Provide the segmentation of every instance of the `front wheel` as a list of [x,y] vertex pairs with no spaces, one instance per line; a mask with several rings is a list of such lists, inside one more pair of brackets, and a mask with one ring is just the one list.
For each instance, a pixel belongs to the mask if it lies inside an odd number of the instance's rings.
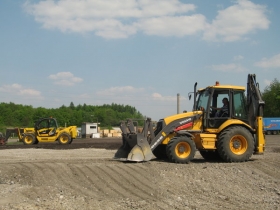
[[72,140],[69,134],[65,133],[62,133],[58,138],[59,145],[60,144],[71,144]]
[[224,161],[229,162],[241,162],[248,161],[251,156],[252,156],[254,149],[254,140],[252,135],[246,128],[239,126],[234,126],[226,129],[219,135],[217,145],[217,149],[220,156]]
[[178,163],[188,163],[193,159],[195,154],[196,148],[194,141],[190,138],[186,136],[182,136],[178,137],[175,137],[170,140],[167,145],[166,150],[166,151],[168,158],[171,162]]
[[33,134],[25,134],[22,140],[24,141],[22,142],[26,145],[31,145],[36,143],[37,141],[37,140]]

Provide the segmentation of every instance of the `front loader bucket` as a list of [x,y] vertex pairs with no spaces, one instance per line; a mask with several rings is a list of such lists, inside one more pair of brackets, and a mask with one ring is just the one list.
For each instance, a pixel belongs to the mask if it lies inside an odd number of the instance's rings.
[[132,134],[126,135],[128,134],[123,134],[123,145],[119,148],[115,154],[115,159],[120,159],[126,161],[136,161],[134,162],[148,161],[152,159],[153,158],[153,154],[151,150],[150,146],[146,138],[141,134]]
[[135,162],[148,161],[150,160],[154,157],[147,139],[147,133],[148,129],[147,128],[150,124],[151,119],[147,119],[142,133],[136,133],[133,121],[129,119],[126,125],[122,120],[120,127],[122,131],[122,136],[123,144],[117,151],[114,158],[126,161],[137,161]]

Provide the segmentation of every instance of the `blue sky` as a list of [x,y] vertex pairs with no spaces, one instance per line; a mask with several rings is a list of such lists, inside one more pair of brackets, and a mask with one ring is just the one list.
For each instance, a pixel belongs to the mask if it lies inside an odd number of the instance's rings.
[[194,82],[198,82],[198,88],[212,85],[218,80],[221,84],[246,85],[248,72],[256,74],[262,92],[273,79],[280,79],[280,16],[279,12],[280,1],[276,0],[214,0],[208,1],[200,0],[179,1],[175,0],[25,0],[0,0],[0,102],[11,102],[36,107],[57,108],[63,105],[69,106],[72,101],[76,105],[80,104],[99,105],[115,103],[133,106],[143,114],[155,120],[177,113],[177,94],[180,93],[180,111],[191,110],[192,103],[187,96],[193,89]]

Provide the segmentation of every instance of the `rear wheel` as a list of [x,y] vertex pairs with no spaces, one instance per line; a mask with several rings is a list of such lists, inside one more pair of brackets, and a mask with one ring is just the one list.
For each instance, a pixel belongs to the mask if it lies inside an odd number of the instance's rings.
[[35,143],[37,140],[33,134],[25,134],[22,140],[24,141],[22,142],[26,145],[30,145],[35,144]]
[[207,151],[201,150],[200,153],[203,158],[208,161],[217,161],[221,160],[221,158],[217,150],[213,150]]
[[221,158],[225,161],[228,162],[243,162],[249,160],[249,159],[252,155],[254,150],[254,142],[252,134],[245,128],[240,126],[234,126],[226,129],[222,132],[218,138],[217,149]]
[[182,136],[178,137],[175,137],[170,140],[166,148],[166,151],[168,158],[171,162],[178,163],[189,163],[194,157],[196,149],[195,144],[192,139],[186,136]]
[[279,132],[275,130],[274,132],[273,130],[273,135],[277,135],[278,133]]
[[166,145],[162,144],[159,145],[152,151],[155,157],[159,159],[166,159],[168,158],[166,152]]
[[271,135],[271,131],[267,131],[267,135]]
[[66,133],[62,133],[58,138],[59,145],[60,144],[71,144],[72,141],[70,135]]

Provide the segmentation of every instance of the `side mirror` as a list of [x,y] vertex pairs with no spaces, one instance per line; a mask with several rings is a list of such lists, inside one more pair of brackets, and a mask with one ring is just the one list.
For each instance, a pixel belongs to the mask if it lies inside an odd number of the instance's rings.
[[189,100],[191,100],[192,96],[192,94],[190,92],[188,95]]

